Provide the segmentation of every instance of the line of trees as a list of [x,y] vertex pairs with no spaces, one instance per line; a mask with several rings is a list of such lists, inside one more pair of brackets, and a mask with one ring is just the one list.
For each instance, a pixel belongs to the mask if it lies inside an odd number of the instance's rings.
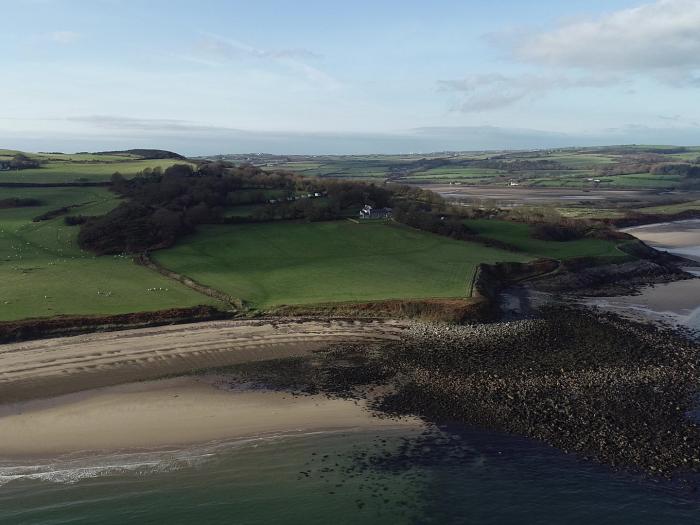
[[0,160],[0,169],[9,169],[18,170],[39,168],[42,164],[37,160],[29,157],[21,153],[18,153],[9,160]]
[[[312,221],[338,218],[357,211],[365,204],[382,207],[390,205],[394,194],[385,188],[366,183],[305,178],[286,172],[267,172],[250,165],[234,166],[225,162],[204,163],[196,168],[189,164],[177,164],[163,170],[157,168],[145,170],[129,181],[118,173],[112,176],[112,190],[124,196],[124,202],[106,215],[88,218],[82,222],[78,238],[79,246],[99,254],[118,253],[137,253],[170,246],[180,237],[194,231],[198,225],[233,222],[237,219],[225,219],[226,208],[244,203],[266,202],[251,220],[271,220],[298,219]],[[296,195],[323,195],[323,199],[299,198]]]
[[14,208],[27,207],[34,207],[42,205],[44,203],[40,200],[35,198],[25,198],[11,197],[13,198],[0,199],[0,209]]

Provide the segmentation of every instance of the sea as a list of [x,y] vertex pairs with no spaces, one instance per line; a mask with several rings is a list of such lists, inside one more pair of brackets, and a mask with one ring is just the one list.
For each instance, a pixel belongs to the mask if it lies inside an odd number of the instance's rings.
[[233,524],[241,525],[286,524],[312,525],[373,524],[613,524],[697,524],[700,516],[700,496],[687,485],[649,479],[633,473],[618,472],[527,439],[453,424],[429,431],[398,429],[375,431],[346,429],[339,431],[251,438],[231,443],[217,443],[166,454],[149,453],[77,459],[68,458],[49,464],[0,467],[0,524]]

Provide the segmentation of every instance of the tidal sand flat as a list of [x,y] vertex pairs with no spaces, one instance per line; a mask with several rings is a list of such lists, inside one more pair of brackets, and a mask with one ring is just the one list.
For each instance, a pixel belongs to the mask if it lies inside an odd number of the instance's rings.
[[[643,287],[638,295],[599,298],[584,300],[584,304],[595,305],[611,311],[635,318],[642,318],[665,322],[689,328],[693,330],[700,330],[700,278],[653,285]],[[681,221],[647,225],[625,229],[624,231],[636,237],[657,249],[700,262],[700,220]],[[700,275],[700,266],[685,268],[688,272]]]
[[686,220],[673,222],[646,225],[629,228],[623,230],[658,249],[667,251],[694,260],[700,261],[700,220]]
[[217,376],[206,375],[194,377],[183,377],[108,387],[46,399],[0,405],[0,455],[6,463],[9,459],[33,457],[52,458],[68,455],[101,454],[128,451],[158,451],[182,449],[190,445],[208,442],[220,442],[284,434],[297,434],[354,429],[382,429],[420,426],[416,418],[375,418],[366,410],[365,403],[331,398],[321,395],[294,396],[289,393],[260,389],[228,389],[217,381]]
[[612,297],[590,298],[579,300],[584,304],[595,306],[635,319],[647,319],[686,327],[692,330],[700,330],[700,279],[694,279],[653,285],[642,288],[638,295]]
[[42,397],[47,397],[100,387],[158,378],[168,374],[174,375],[199,369],[206,369],[246,362],[305,355],[332,343],[349,342],[372,342],[397,340],[406,323],[394,321],[353,322],[349,321],[263,321],[223,321],[111,332],[9,344],[0,347],[0,403]]

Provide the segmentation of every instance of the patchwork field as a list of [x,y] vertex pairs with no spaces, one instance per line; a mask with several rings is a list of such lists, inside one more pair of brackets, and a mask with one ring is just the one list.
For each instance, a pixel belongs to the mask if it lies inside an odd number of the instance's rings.
[[276,223],[230,226],[209,226],[171,248],[154,253],[154,259],[166,267],[260,307],[267,307],[285,304],[309,304],[329,302],[360,301],[402,298],[463,297],[468,293],[468,285],[477,264],[501,261],[526,261],[528,256],[446,238],[396,225],[379,222],[357,224],[349,221],[318,223]]
[[[679,187],[690,181],[678,176],[653,175],[648,172],[652,165],[662,163],[698,163],[700,147],[648,146],[612,146],[599,148],[570,148],[535,151],[458,152],[400,155],[292,156],[259,155],[254,157],[243,155],[220,155],[215,158],[239,162],[250,162],[268,169],[283,169],[311,176],[420,184],[450,183],[462,185],[487,185],[502,186],[514,183],[525,186],[561,188],[664,189]],[[644,168],[640,174],[630,170],[633,166]]]
[[143,267],[137,266],[128,257],[114,256],[96,257],[79,249],[76,244],[78,227],[65,226],[62,216],[46,221],[32,222],[32,218],[51,210],[78,204],[70,213],[92,215],[105,213],[118,203],[113,194],[101,188],[51,188],[13,189],[1,188],[0,198],[34,198],[43,201],[40,206],[0,209],[0,320],[11,320],[32,317],[44,317],[62,314],[113,314],[212,304],[212,300]]
[[[476,265],[501,261],[524,261],[536,258],[625,257],[613,242],[596,239],[556,242],[534,239],[529,225],[507,221],[477,219],[466,223],[482,237],[503,241],[520,251],[508,251],[442,237],[383,221],[358,223],[345,221],[303,223],[283,221],[272,223],[199,226],[196,233],[180,240],[174,247],[154,253],[153,258],[164,266],[262,309],[282,305],[381,300],[465,297]],[[67,186],[46,188],[0,188],[0,242],[0,320],[60,315],[115,314],[217,303],[213,300],[139,265],[126,256],[95,256],[76,247],[79,226],[66,226],[63,215],[102,215],[120,203],[118,197],[104,188]],[[430,155],[285,158],[279,163],[261,159],[275,169],[287,167],[308,175],[406,182],[419,175],[430,181],[425,187],[444,193],[473,193],[476,205],[507,201],[509,192],[520,191],[521,201],[512,205],[555,205],[566,216],[594,218],[621,216],[627,208],[650,213],[670,213],[697,208],[697,197],[687,192],[650,192],[646,189],[670,188],[682,181],[679,176],[637,173],[600,178],[599,188],[587,188],[586,170],[616,162],[615,155],[585,150],[540,152],[518,152]],[[48,182],[105,181],[117,170],[128,177],[147,167],[166,167],[182,159],[145,159],[133,153],[77,154],[29,154],[42,162],[42,168],[0,171],[0,182]],[[226,218],[251,217],[265,200],[283,195],[283,189],[241,189],[223,209]],[[570,169],[554,173],[545,169],[518,173],[462,165],[470,160],[502,162],[553,161]],[[7,167],[18,152],[0,149],[0,166]],[[32,219],[65,206],[71,209],[38,223]],[[31,206],[13,207],[12,198],[36,200]],[[689,158],[700,151],[688,149],[667,156]],[[611,184],[636,185],[639,189],[610,191]],[[498,187],[517,175],[520,187]],[[583,188],[579,193],[556,186]]]
[[[187,161],[175,159],[145,159],[137,155],[125,154],[87,154],[32,153],[27,155],[31,158],[42,162],[41,167],[32,169],[12,170],[0,170],[0,182],[15,183],[63,183],[108,181],[114,173],[118,172],[128,178],[147,168],[153,168],[160,167],[164,169],[176,163],[186,163]],[[0,160],[10,160],[17,152],[9,150],[0,150]]]

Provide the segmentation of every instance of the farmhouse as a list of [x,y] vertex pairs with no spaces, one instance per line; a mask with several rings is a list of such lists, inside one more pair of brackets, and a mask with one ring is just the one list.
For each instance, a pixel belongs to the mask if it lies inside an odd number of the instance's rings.
[[359,214],[359,219],[383,219],[390,218],[392,214],[392,208],[375,208],[369,205],[365,205],[362,209]]

